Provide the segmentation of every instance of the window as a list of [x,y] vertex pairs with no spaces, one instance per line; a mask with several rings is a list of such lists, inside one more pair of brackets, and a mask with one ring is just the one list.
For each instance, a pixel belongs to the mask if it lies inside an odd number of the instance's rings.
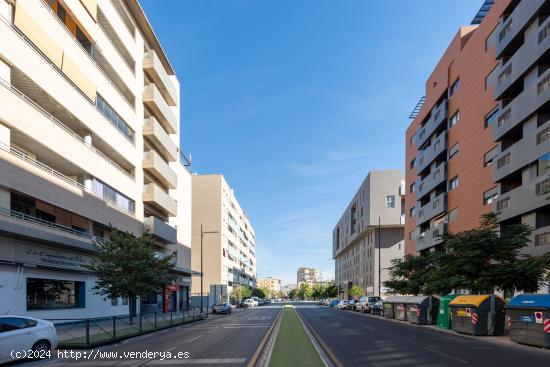
[[111,298],[111,305],[114,306],[118,306],[118,298],[114,297],[116,298]]
[[410,208],[410,216],[413,217],[415,215],[416,211],[416,207],[414,206]]
[[459,151],[459,145],[457,141],[449,150],[449,160],[453,158]]
[[460,79],[457,79],[451,86],[449,90],[449,97],[453,96],[460,88]]
[[491,165],[495,157],[498,155],[499,151],[499,147],[497,146],[492,149],[484,155],[484,166],[488,166]]
[[451,191],[457,188],[459,184],[459,180],[458,176],[456,176],[450,180],[449,183],[449,191]]
[[549,172],[550,172],[550,153],[547,153],[538,158],[538,176],[540,176],[544,175]]
[[110,201],[120,207],[133,214],[135,210],[135,205],[134,201],[128,198],[120,193],[116,190],[94,177],[93,182],[93,192],[101,196],[105,199]]
[[455,208],[450,211],[449,210],[447,217],[448,215],[448,222],[451,222],[455,220],[458,216],[458,208]]
[[495,122],[496,116],[497,116],[499,111],[499,107],[496,107],[485,117],[484,122],[484,129],[486,129]]
[[386,207],[389,208],[395,208],[395,196],[391,195],[390,196],[386,196]]
[[496,187],[484,192],[483,197],[483,205],[487,205],[492,203],[498,196],[498,192]]
[[118,114],[101,96],[102,95],[97,94],[96,101],[96,105],[102,113],[118,130],[130,140],[134,143],[134,132],[129,126]]
[[410,169],[413,169],[415,165],[415,161],[416,161],[414,157],[410,162]]
[[410,186],[409,191],[410,189],[410,193],[413,193],[415,191],[416,187],[416,182],[413,182]]
[[27,278],[27,310],[53,309],[74,308],[81,308],[85,307],[85,283],[80,281],[74,281],[47,279]]
[[449,120],[449,128],[453,127],[455,125],[459,122],[459,112],[456,112]]
[[22,329],[36,325],[36,321],[19,317],[7,317],[0,319],[0,333],[5,332]]

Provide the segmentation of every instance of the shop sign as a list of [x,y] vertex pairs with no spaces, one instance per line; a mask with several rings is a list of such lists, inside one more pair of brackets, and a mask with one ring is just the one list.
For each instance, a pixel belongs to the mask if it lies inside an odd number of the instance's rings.
[[66,251],[54,250],[46,247],[34,246],[23,243],[16,243],[14,245],[14,260],[18,262],[28,263],[38,265],[79,270],[88,270],[84,267],[91,263],[92,258],[90,257]]

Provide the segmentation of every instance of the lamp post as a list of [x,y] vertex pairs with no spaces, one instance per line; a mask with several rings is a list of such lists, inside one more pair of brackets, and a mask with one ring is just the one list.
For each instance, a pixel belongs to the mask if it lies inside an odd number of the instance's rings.
[[379,291],[379,297],[381,297],[381,219],[379,215],[378,228],[378,249],[379,273],[378,271],[379,279],[378,289]]
[[220,233],[217,231],[203,231],[203,226],[201,222],[201,227],[200,248],[200,261],[201,281],[201,293],[200,298],[201,314],[203,311],[203,280],[204,276],[203,267],[203,238],[205,234],[211,234]]

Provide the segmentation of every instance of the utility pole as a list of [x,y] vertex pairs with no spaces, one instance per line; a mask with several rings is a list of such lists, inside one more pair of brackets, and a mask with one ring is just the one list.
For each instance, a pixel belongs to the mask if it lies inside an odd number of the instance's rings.
[[217,231],[206,231],[208,232],[203,231],[203,226],[201,222],[200,246],[200,261],[201,281],[201,291],[200,298],[201,314],[203,311],[203,280],[204,276],[203,265],[203,238],[205,234],[211,234],[220,233]]
[[379,292],[379,296],[381,299],[381,283],[382,285],[381,278],[381,219],[379,215],[378,231],[378,251],[379,271],[379,277],[378,282],[379,280],[378,288]]

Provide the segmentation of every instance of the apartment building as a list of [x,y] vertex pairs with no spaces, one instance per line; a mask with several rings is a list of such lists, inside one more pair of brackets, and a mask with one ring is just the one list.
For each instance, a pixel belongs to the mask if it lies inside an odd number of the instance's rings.
[[0,0],[0,184],[0,313],[23,314],[44,318],[78,318],[126,314],[129,301],[138,312],[141,301],[117,299],[107,300],[93,292],[95,280],[82,266],[93,259],[95,248],[94,243],[110,239],[110,225],[138,236],[147,231],[152,234],[158,257],[176,252],[175,272],[180,276],[179,281],[143,300],[145,310],[182,309],[186,308],[191,279],[190,261],[191,239],[191,177],[184,166],[188,164],[179,150],[179,82],[138,2],[134,0]]
[[497,146],[497,152],[492,169],[493,178],[496,183],[499,196],[493,203],[493,210],[498,211],[502,232],[508,225],[522,223],[530,225],[534,230],[530,245],[525,251],[532,255],[541,255],[550,251],[550,87],[550,1],[536,0],[506,1],[507,6],[503,7],[495,14],[499,21],[494,31],[494,42],[498,64],[491,78],[498,109],[492,134]]
[[271,294],[272,297],[276,296],[281,290],[281,280],[276,278],[268,277],[266,278],[262,278],[257,280],[256,285],[259,288],[266,288],[270,290]]
[[495,122],[501,113],[501,107],[494,99],[494,89],[491,81],[498,71],[495,55],[495,40],[498,36],[495,30],[500,25],[499,16],[511,1],[506,0],[498,1],[486,0],[471,24],[460,28],[427,80],[425,86],[425,99],[412,114],[413,119],[406,133],[406,191],[405,195],[406,233],[405,241],[406,253],[419,253],[439,248],[442,241],[441,235],[448,231],[455,233],[478,227],[480,216],[491,211],[500,189],[493,182],[493,168],[498,160],[499,149],[493,141]]
[[[200,270],[202,260],[203,284],[203,294],[208,293],[212,286],[227,286],[218,288],[227,290],[229,296],[232,292],[234,287],[240,285],[256,287],[255,233],[249,219],[237,200],[233,190],[226,181],[223,175],[213,174],[209,175],[192,175],[192,269]],[[200,275],[193,278],[192,290],[193,294],[201,294],[201,288]],[[201,230],[202,232],[202,247],[201,244]]]
[[347,291],[353,286],[358,286],[364,289],[365,295],[384,295],[383,281],[388,278],[388,269],[392,259],[404,256],[404,216],[402,210],[404,197],[402,197],[404,182],[403,174],[397,170],[387,170],[385,171],[373,171],[369,173],[355,194],[333,230],[333,245],[332,250],[335,263],[335,283],[338,287],[341,297],[348,298]]
[[297,269],[297,282],[298,286],[302,283],[306,283],[310,285],[310,286],[314,286],[320,278],[321,274],[321,272],[313,268],[301,267]]

